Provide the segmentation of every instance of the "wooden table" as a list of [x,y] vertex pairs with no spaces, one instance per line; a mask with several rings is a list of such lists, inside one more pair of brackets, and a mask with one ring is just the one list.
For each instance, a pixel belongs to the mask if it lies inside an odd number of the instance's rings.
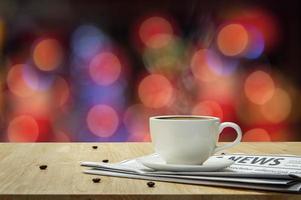
[[[79,166],[79,161],[100,161],[104,159],[108,159],[113,162],[144,155],[153,152],[151,144],[147,143],[29,143],[25,144],[7,143],[0,143],[0,198],[29,199],[38,199],[42,198],[51,199],[57,198],[64,199],[116,199],[122,197],[122,199],[162,199],[194,199],[229,199],[234,200],[243,198],[244,199],[301,199],[301,195],[259,191],[242,189],[232,189],[220,187],[215,187],[158,182],[154,188],[147,187],[145,180],[137,180],[121,178],[107,177],[101,177],[101,183],[93,183],[91,179],[96,176],[82,173],[83,168]],[[297,154],[301,155],[301,142],[291,142],[289,143],[243,143],[229,150],[229,152],[266,153],[274,153]],[[47,170],[40,170],[38,166],[44,164],[48,165]],[[92,148],[93,145],[98,145],[97,149]]]

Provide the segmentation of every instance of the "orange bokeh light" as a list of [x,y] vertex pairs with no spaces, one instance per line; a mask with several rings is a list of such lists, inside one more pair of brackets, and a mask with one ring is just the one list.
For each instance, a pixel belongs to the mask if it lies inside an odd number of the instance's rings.
[[50,105],[50,102],[49,93],[45,92],[36,92],[31,96],[27,98],[13,98],[11,99],[13,103],[12,111],[17,114],[29,113],[35,116],[39,116],[48,115],[53,111]]
[[7,131],[8,139],[11,142],[34,142],[38,139],[39,133],[39,128],[38,124],[34,118],[30,116],[26,115],[22,115],[15,118],[9,123]]
[[105,52],[97,55],[93,58],[91,62],[89,67],[89,71],[90,75],[95,82],[100,85],[109,85],[116,81],[120,75],[121,71],[121,65],[120,61],[117,56],[109,52]]
[[168,105],[173,102],[171,102],[173,98],[173,88],[170,82],[165,76],[157,74],[151,74],[153,75],[149,75],[142,80],[139,85],[138,92],[139,97],[143,104],[148,107],[155,108],[160,108]]
[[252,73],[248,76],[245,82],[244,89],[246,97],[252,102],[256,104],[261,105],[265,103],[272,98],[273,95],[275,91],[275,85],[273,80],[271,76],[267,73],[259,70]]
[[238,24],[228,24],[222,28],[218,34],[217,39],[217,44],[219,49],[224,55],[229,56],[236,56],[244,52],[248,44],[248,40],[249,40],[247,31],[242,25]]
[[192,110],[192,114],[195,115],[213,116],[217,117],[221,119],[223,118],[223,111],[221,107],[217,102],[213,101],[202,101],[196,105]]
[[152,48],[159,48],[163,47],[169,43],[172,39],[173,33],[173,29],[171,23],[164,18],[156,16],[147,19],[142,23],[139,29],[139,35],[141,40],[147,47]]
[[90,131],[94,134],[99,137],[109,137],[113,135],[117,129],[119,124],[119,119],[117,114],[115,110],[111,107],[107,105],[100,105],[102,104],[92,107],[89,111],[87,117],[87,124]]
[[271,99],[266,102],[261,108],[261,112],[265,118],[269,121],[274,123],[278,123],[286,119],[289,115],[291,111],[292,105],[292,103],[289,95],[285,90],[278,88],[277,87]]
[[35,73],[31,73],[28,75],[30,79],[31,85],[35,86],[34,87],[30,87],[30,86],[26,81],[24,78],[24,69],[25,65],[19,64],[13,66],[12,67],[9,71],[7,77],[7,84],[11,92],[15,95],[19,97],[27,97],[32,96],[35,92],[36,91],[32,89],[34,88],[38,88],[38,78]]
[[[199,49],[193,56],[191,62],[191,67],[193,75],[199,80],[206,82],[209,82],[217,80],[220,76],[211,69],[217,67],[221,68],[222,63],[221,62],[217,57],[213,57],[208,54],[210,54],[210,50],[204,49]],[[210,57],[215,60],[211,62],[207,59]],[[216,66],[211,66],[211,63],[215,63]]]
[[265,130],[261,128],[256,128],[252,129],[244,133],[242,140],[242,141],[247,142],[267,142],[271,141],[271,138],[268,132]]
[[33,59],[35,64],[40,70],[45,71],[51,71],[57,68],[62,62],[63,56],[63,52],[62,48],[60,44],[57,40],[53,39],[45,39],[40,41],[39,41],[34,48],[33,53]]

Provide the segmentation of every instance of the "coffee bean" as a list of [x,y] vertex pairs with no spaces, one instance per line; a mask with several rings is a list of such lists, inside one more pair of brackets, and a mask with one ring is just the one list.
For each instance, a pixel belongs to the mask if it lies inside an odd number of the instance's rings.
[[107,163],[110,161],[108,159],[104,159],[103,161],[102,159],[102,162]]
[[92,146],[93,149],[97,149],[99,147],[97,146]]
[[99,183],[101,179],[99,178],[94,178],[91,180],[95,183]]
[[47,165],[41,165],[38,167],[42,170],[45,170],[47,167]]
[[148,182],[147,183],[148,187],[154,187],[155,186],[155,182],[150,182],[152,181]]

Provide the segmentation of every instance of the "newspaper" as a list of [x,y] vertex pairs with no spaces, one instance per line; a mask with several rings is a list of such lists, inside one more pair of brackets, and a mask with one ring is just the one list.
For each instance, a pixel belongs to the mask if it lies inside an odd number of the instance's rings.
[[[234,161],[235,163],[221,171],[213,172],[179,172],[159,171],[155,171],[144,166],[138,162],[136,158],[112,164],[96,162],[81,162],[82,166],[92,167],[93,168],[84,170],[84,173],[127,178],[143,179],[191,184],[208,185],[245,188],[266,190],[301,193],[301,156],[289,155],[256,155],[234,154],[229,154],[225,155],[215,155],[214,157],[220,158],[223,157]],[[153,154],[154,157],[159,155]]]

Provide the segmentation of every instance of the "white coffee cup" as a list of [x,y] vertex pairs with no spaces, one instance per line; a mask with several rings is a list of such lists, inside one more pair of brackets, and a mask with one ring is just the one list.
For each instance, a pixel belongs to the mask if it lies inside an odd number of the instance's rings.
[[[241,128],[237,124],[230,122],[225,122],[221,123],[219,118],[216,117],[206,116],[178,115],[171,115],[169,116],[156,116],[150,118],[150,130],[152,142],[154,144],[155,150],[168,164],[201,164],[216,152],[229,148],[240,143],[242,136]],[[225,127],[231,127],[236,131],[237,135],[235,140],[222,146],[217,146],[219,135]]]

